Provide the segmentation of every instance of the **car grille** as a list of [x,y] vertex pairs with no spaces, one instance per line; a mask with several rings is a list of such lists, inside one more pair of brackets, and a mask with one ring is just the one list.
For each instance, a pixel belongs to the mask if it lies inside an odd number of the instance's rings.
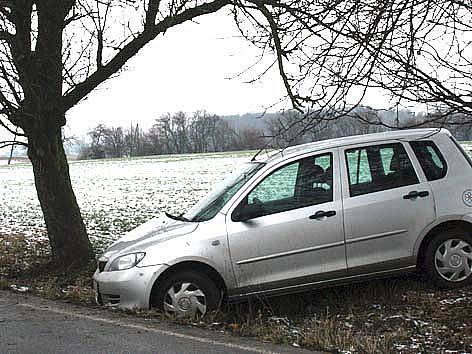
[[102,294],[101,297],[102,297],[102,301],[105,306],[118,306],[120,303],[120,295],[106,294]]

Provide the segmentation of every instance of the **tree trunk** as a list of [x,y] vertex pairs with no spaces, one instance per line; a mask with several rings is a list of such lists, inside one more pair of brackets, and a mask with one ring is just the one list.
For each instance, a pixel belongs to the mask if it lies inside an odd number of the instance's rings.
[[68,164],[63,146],[61,128],[41,127],[43,129],[36,129],[33,134],[28,137],[28,155],[32,163],[37,193],[44,216],[54,260],[65,268],[75,267],[84,265],[92,258],[93,253],[72,187],[70,177]]

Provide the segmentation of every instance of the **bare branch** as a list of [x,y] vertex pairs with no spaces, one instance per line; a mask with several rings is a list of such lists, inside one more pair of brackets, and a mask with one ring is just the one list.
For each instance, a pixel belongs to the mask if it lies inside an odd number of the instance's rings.
[[159,9],[160,1],[161,0],[149,0],[147,12],[146,10],[145,29],[145,30],[150,29],[155,25],[156,17]]
[[143,47],[158,35],[166,32],[168,29],[193,19],[199,16],[215,12],[229,4],[229,0],[215,0],[212,2],[203,4],[186,10],[172,17],[167,17],[157,24],[148,28],[127,44],[106,64],[99,68],[95,72],[82,82],[80,83],[63,98],[63,110],[66,111],[77,103],[87,95],[95,88],[104,81],[120,70],[127,61],[132,57]]
[[304,112],[299,101],[298,97],[296,97],[292,91],[292,87],[290,83],[287,75],[285,71],[284,66],[283,57],[286,57],[286,52],[282,48],[281,42],[279,36],[279,29],[273,18],[271,14],[265,6],[257,4],[257,7],[265,17],[270,26],[272,37],[274,42],[275,48],[279,71],[279,73],[283,81],[285,88],[294,108],[299,111]]
[[14,135],[20,136],[22,137],[26,137],[26,135],[22,133],[17,132],[17,130],[14,130],[9,127],[5,122],[4,123],[0,117],[0,127],[2,127],[10,133]]
[[17,141],[0,141],[0,148],[3,148],[11,146],[21,146],[28,147],[28,144],[23,142]]

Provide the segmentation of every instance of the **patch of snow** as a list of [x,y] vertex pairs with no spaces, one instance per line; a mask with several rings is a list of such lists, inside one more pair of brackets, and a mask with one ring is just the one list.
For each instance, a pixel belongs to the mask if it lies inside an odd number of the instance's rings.
[[18,288],[18,286],[14,284],[13,283],[10,287],[12,290],[23,293],[29,291],[29,287],[23,286],[19,286]]
[[[176,155],[170,156],[112,160],[79,161],[70,163],[70,173],[73,186],[89,235],[93,242],[104,247],[131,229],[154,217],[160,216],[165,211],[175,214],[185,212],[207,193],[211,188],[228,174],[250,160],[251,155],[246,153]],[[0,234],[23,234],[29,238],[40,239],[48,239],[39,202],[36,193],[31,165],[27,164],[0,166]]]
[[460,298],[450,299],[444,299],[439,302],[443,305],[450,305],[466,301],[470,300],[466,297],[458,297]]

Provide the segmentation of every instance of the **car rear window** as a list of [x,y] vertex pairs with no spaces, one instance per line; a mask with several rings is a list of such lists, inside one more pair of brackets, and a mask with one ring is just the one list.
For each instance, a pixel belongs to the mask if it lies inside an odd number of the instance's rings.
[[447,165],[445,160],[441,153],[433,141],[411,141],[410,144],[417,158],[428,181],[432,181],[437,180],[442,178],[446,175],[447,171]]

